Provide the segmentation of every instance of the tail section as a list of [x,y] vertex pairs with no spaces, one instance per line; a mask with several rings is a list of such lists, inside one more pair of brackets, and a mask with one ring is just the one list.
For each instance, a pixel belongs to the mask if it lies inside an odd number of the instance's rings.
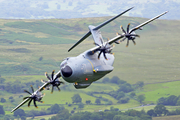
[[93,34],[94,41],[95,41],[98,45],[100,41],[101,44],[100,39],[102,39],[102,37],[99,31],[99,29],[103,27],[104,26],[117,18],[127,12],[133,8],[132,6],[131,8],[130,8],[125,11],[110,19],[95,27],[96,26],[89,26],[90,32],[89,30],[87,34],[86,34],[76,43],[67,51],[69,52],[70,51],[84,40],[92,34]]
[[[99,29],[95,29],[96,27],[91,25],[90,24],[89,29],[93,37],[95,43],[101,45],[103,40],[101,33]],[[101,40],[102,40],[102,41],[101,42]]]

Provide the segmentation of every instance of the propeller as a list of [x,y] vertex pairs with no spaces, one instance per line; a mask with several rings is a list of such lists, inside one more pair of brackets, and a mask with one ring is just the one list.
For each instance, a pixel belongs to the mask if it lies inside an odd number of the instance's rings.
[[46,71],[45,74],[45,75],[48,79],[48,81],[40,80],[44,83],[48,83],[50,84],[46,87],[49,91],[50,87],[51,84],[52,86],[51,93],[53,93],[54,87],[58,87],[56,88],[60,91],[59,85],[64,84],[64,82],[60,81],[61,80],[57,79],[61,77],[60,70],[55,76],[54,74],[55,70],[53,70],[51,76],[48,75]]
[[99,56],[98,54],[98,59],[99,59],[101,54],[103,53],[105,59],[107,60],[106,53],[111,53],[113,46],[110,46],[109,42],[107,40],[106,45],[100,37],[101,43],[101,45],[100,45],[96,43],[93,43],[98,46],[100,47],[95,51],[100,51]]
[[121,42],[125,40],[127,37],[127,42],[126,47],[128,47],[129,43],[129,39],[130,41],[131,39],[135,46],[136,44],[136,42],[134,41],[136,37],[141,37],[139,35],[135,34],[135,31],[134,33],[135,30],[129,30],[130,26],[130,22],[127,26],[127,30],[126,32],[121,24],[120,29],[122,30],[123,34],[121,35],[125,38],[119,42]]
[[29,99],[28,102],[29,100],[28,105],[29,108],[32,101],[34,102],[34,106],[37,108],[38,108],[36,102],[37,101],[42,103],[44,102],[40,100],[44,97],[45,93],[44,95],[38,90],[34,92],[34,89],[32,85],[31,84],[32,93],[26,90],[23,91],[27,93],[31,96],[27,97],[24,97],[23,100],[28,99]]

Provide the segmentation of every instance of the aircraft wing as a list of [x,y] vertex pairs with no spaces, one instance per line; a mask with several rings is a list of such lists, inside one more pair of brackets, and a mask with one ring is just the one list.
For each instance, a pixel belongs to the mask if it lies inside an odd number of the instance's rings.
[[47,86],[51,83],[48,82],[46,83],[45,83],[37,90],[41,91],[45,89],[46,87]]
[[[18,109],[19,108],[27,102],[28,102],[30,98],[28,98],[26,99],[16,107],[11,111],[11,113]],[[37,91],[41,91],[44,90],[45,87],[49,85],[49,83],[46,83],[42,85]]]
[[18,109],[19,108],[31,99],[29,98],[26,99],[16,107],[11,111],[11,113]]
[[[169,11],[167,11],[163,13],[145,22],[137,26],[130,30],[130,34],[131,33],[136,30],[139,29],[145,25],[153,21],[167,13]],[[111,44],[120,39],[124,37],[124,36],[122,33],[121,35],[117,35],[117,36],[109,40],[108,43]],[[98,46],[97,46],[91,49],[90,48],[89,54],[94,54],[102,45]],[[105,44],[107,43],[106,41]]]
[[130,34],[131,33],[136,30],[151,22],[160,17],[168,12],[169,11],[167,11],[163,13],[145,22],[137,26],[130,30]]
[[[19,108],[23,105],[30,100],[30,98],[26,98],[25,100],[12,110],[11,113],[18,109]],[[51,82],[47,82],[45,83],[40,87],[39,88],[39,89],[34,92],[36,93],[37,91],[41,91],[40,92],[44,90],[50,83]],[[60,78],[58,77],[62,76],[60,75],[60,71],[58,72],[57,73],[55,76],[56,77]]]

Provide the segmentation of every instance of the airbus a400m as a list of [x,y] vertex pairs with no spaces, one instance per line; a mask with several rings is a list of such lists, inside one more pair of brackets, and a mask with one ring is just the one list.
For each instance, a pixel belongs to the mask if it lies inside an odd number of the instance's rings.
[[59,86],[65,82],[60,81],[59,78],[62,77],[65,81],[70,83],[74,83],[74,87],[77,89],[86,88],[91,85],[94,81],[98,80],[104,76],[112,71],[113,71],[114,56],[111,52],[114,46],[111,44],[115,43],[118,44],[123,41],[127,40],[127,42],[126,47],[127,45],[128,47],[130,39],[135,45],[135,38],[140,36],[135,33],[136,30],[141,30],[143,26],[149,23],[167,13],[168,12],[165,12],[139,25],[131,29],[130,28],[130,22],[127,26],[127,27],[126,31],[121,25],[120,29],[122,30],[122,34],[117,33],[117,36],[105,42],[99,30],[101,28],[125,13],[132,9],[134,7],[132,7],[123,12],[116,16],[108,20],[97,26],[95,26],[89,25],[89,31],[76,43],[68,50],[68,52],[70,51],[80,43],[84,40],[91,35],[93,36],[95,47],[86,51],[79,55],[75,57],[69,57],[62,61],[60,65],[60,71],[58,71],[55,75],[53,71],[50,77],[46,72],[45,75],[48,79],[48,81],[42,80],[43,84],[39,89],[34,92],[34,90],[32,86],[31,85],[32,91],[33,93],[28,92],[30,91],[25,90],[26,93],[30,94],[30,96],[24,98],[24,101],[14,108],[11,112],[13,112],[27,102],[29,107],[32,101],[33,100],[35,108],[36,106],[37,108],[36,101],[40,102],[44,95],[40,92],[45,89],[50,89],[50,85],[51,87],[52,85],[51,92],[53,92],[55,86],[60,92],[60,90]]

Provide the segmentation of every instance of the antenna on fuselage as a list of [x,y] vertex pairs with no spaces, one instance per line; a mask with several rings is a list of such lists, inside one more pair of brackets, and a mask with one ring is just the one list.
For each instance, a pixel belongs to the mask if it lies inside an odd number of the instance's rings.
[[[97,30],[109,23],[117,18],[127,12],[133,8],[135,7],[132,7],[130,8],[125,11],[110,19],[95,27],[94,30]],[[69,52],[70,51],[84,40],[91,35],[91,31],[90,31],[87,33],[77,42],[67,51]]]

